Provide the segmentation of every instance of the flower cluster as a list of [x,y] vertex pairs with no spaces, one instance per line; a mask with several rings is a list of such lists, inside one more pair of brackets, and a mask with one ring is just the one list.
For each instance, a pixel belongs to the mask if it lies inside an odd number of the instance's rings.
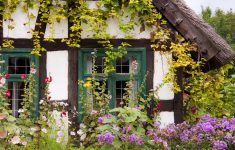
[[115,138],[112,134],[112,133],[108,131],[108,132],[101,134],[100,133],[97,137],[98,142],[106,142],[110,144],[112,143],[114,138]]
[[[167,148],[169,143],[172,143],[172,141],[181,141],[178,144],[186,146],[183,148],[189,148],[187,147],[196,148],[200,148],[200,147],[204,148],[225,149],[229,149],[232,145],[234,149],[235,143],[235,118],[225,118],[227,117],[219,118],[213,118],[209,116],[211,115],[206,115],[199,119],[198,122],[194,125],[190,125],[190,124],[186,122],[176,125],[173,124],[168,126],[165,128],[160,128],[159,124],[156,123],[154,129],[152,129],[148,130],[147,135],[157,143],[160,144],[166,148]],[[193,145],[188,144],[193,142]]]
[[103,122],[104,124],[104,120],[110,118],[111,116],[112,115],[108,114],[101,117],[98,117],[98,123],[102,124]]
[[128,141],[132,143],[136,143],[138,145],[143,145],[144,144],[143,139],[143,138],[135,134],[132,134],[128,136]]

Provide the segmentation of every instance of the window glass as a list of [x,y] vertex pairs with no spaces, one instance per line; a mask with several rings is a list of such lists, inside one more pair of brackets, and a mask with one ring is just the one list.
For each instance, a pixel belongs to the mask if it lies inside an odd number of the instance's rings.
[[[92,93],[91,88],[86,87],[87,92],[86,95],[88,99],[89,97],[88,103],[92,104],[92,108],[95,108],[99,100],[96,98],[100,98],[96,94],[100,95],[100,92],[105,89],[100,88],[105,77],[106,83],[105,93],[110,94],[110,102],[109,104],[110,108],[127,105],[135,107],[138,103],[134,101],[135,95],[137,94],[138,86],[142,83],[144,76],[146,72],[146,50],[143,48],[133,48],[128,49],[127,55],[112,62],[116,69],[116,71],[106,74],[107,76],[102,75],[101,73],[104,73],[104,67],[105,69],[104,63],[105,51],[99,50],[96,54],[96,59],[93,63],[93,57],[92,53],[93,49],[85,48],[79,51],[79,66],[78,70],[83,69],[79,72],[78,76],[79,80],[86,81],[87,78],[92,76],[92,66],[95,65],[97,74],[96,75],[96,79],[101,81],[97,83],[100,85],[96,87],[96,93]],[[125,94],[125,89],[127,86],[131,88],[131,92],[129,94],[129,101],[124,103],[123,98]],[[83,106],[78,106],[80,110]],[[132,79],[131,83],[129,82],[130,78]],[[143,89],[142,92],[146,92]],[[78,99],[80,101],[80,95]],[[95,83],[90,83],[93,85]]]
[[24,88],[24,82],[8,82],[8,89],[11,93],[11,96],[9,98],[11,102],[11,105],[10,106],[12,110],[12,113],[14,117],[18,117],[19,116],[19,112],[18,112],[21,107],[22,109],[22,104],[21,104],[23,100]]
[[96,72],[99,73],[104,73],[104,57],[100,56],[96,57],[95,62],[93,62],[93,58],[90,56],[88,57],[87,58],[87,69],[86,70],[88,74],[92,74],[92,64],[94,64],[96,68]]
[[8,74],[29,74],[30,70],[30,58],[26,57],[9,57],[8,62]]
[[125,91],[124,89],[127,87],[126,81],[116,81],[116,106],[121,106],[125,104],[125,102],[123,100],[123,95]]

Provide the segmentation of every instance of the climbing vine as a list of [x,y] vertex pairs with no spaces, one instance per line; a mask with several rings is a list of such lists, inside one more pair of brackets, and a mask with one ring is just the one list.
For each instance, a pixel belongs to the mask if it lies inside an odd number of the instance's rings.
[[[154,50],[170,51],[174,55],[174,59],[169,61],[170,67],[169,72],[165,78],[165,83],[173,83],[173,91],[178,92],[184,90],[189,90],[191,94],[189,98],[184,101],[187,117],[190,119],[194,119],[204,113],[210,113],[216,116],[229,115],[230,108],[229,103],[226,103],[222,100],[223,96],[220,92],[223,87],[223,83],[227,82],[224,77],[229,67],[227,66],[207,73],[200,71],[204,61],[201,59],[196,60],[192,58],[192,55],[198,51],[196,45],[186,41],[180,36],[169,28],[167,22],[163,19],[161,14],[156,10],[152,3],[152,0],[101,0],[96,2],[96,6],[93,8],[89,8],[89,6],[85,0],[68,0],[64,1],[60,0],[33,0],[0,0],[0,12],[3,17],[4,21],[8,21],[8,30],[14,29],[15,25],[12,15],[19,4],[28,17],[28,21],[23,24],[29,26],[29,32],[32,34],[34,47],[32,51],[32,54],[40,55],[40,53],[47,50],[42,46],[42,40],[49,42],[54,42],[53,38],[54,32],[53,28],[57,22],[58,23],[67,18],[69,22],[69,30],[68,38],[62,39],[68,46],[78,48],[80,47],[80,40],[82,35],[82,31],[91,34],[92,39],[97,39],[99,44],[105,48],[107,57],[105,59],[105,72],[109,72],[114,70],[111,61],[121,57],[126,54],[126,48],[131,45],[124,42],[118,47],[119,51],[113,51],[113,46],[109,40],[115,38],[106,31],[109,29],[108,22],[111,18],[119,22],[118,26],[120,31],[124,34],[126,39],[133,38],[133,34],[136,30],[136,26],[140,26],[139,31],[142,32],[149,28],[154,29],[151,34],[151,48]],[[34,28],[31,22],[36,16],[30,11],[39,7],[39,15],[41,15],[40,23],[48,23],[50,31],[50,35],[44,39],[45,33],[35,30],[37,26],[41,28],[42,24],[36,24],[36,27]],[[190,77],[184,81],[184,89],[180,88],[176,82],[176,69],[183,69],[184,74]],[[1,47],[12,48],[14,44],[12,40],[4,39]],[[221,113],[213,114],[216,110]],[[214,104],[215,100],[218,105]],[[188,112],[193,109],[192,113]]]

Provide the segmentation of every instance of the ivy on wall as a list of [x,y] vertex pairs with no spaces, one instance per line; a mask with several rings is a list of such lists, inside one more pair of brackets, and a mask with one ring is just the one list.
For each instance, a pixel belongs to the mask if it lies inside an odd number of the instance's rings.
[[[177,85],[175,76],[177,69],[182,68],[185,74],[191,77],[184,82],[184,88],[190,91],[190,98],[185,99],[185,103],[186,114],[188,119],[194,119],[204,113],[211,113],[215,116],[222,115],[229,115],[230,108],[229,103],[225,103],[219,93],[223,89],[223,85],[226,81],[224,75],[227,71],[228,66],[213,71],[216,75],[215,77],[211,72],[205,73],[201,71],[200,67],[203,63],[203,60],[194,60],[191,56],[192,52],[197,52],[197,46],[194,44],[186,41],[179,35],[168,27],[166,20],[163,19],[161,13],[158,12],[153,5],[151,0],[101,0],[96,2],[96,8],[90,9],[86,1],[84,0],[65,0],[67,1],[58,0],[0,0],[0,12],[4,20],[8,20],[9,24],[8,29],[11,30],[15,28],[15,22],[11,17],[19,4],[21,7],[23,12],[27,14],[28,18],[28,22],[23,23],[29,27],[29,31],[33,36],[33,42],[34,46],[32,54],[40,55],[42,51],[47,51],[44,47],[41,46],[41,37],[44,37],[44,33],[35,30],[31,23],[36,17],[30,10],[37,8],[39,8],[40,22],[44,23],[48,23],[50,31],[52,36],[48,38],[43,38],[44,41],[53,42],[53,28],[56,22],[59,22],[64,19],[68,18],[70,25],[68,38],[62,39],[68,46],[78,48],[80,47],[81,31],[89,32],[93,32],[93,38],[98,40],[98,43],[102,45],[105,48],[107,56],[105,59],[105,72],[110,72],[114,70],[111,61],[121,57],[126,54],[126,47],[131,46],[129,43],[122,43],[119,48],[119,51],[113,51],[113,46],[108,39],[116,38],[107,33],[108,24],[107,19],[112,18],[117,19],[119,23],[119,30],[123,32],[126,39],[136,38],[131,34],[134,30],[135,26],[140,25],[140,32],[145,31],[146,27],[154,29],[151,34],[151,47],[153,50],[170,51],[176,59],[169,61],[170,65],[169,73],[165,77],[165,83],[174,83],[173,89],[176,93],[183,90]],[[13,41],[5,38],[1,47],[9,48],[13,48]],[[190,113],[194,107],[198,110]],[[213,103],[215,100],[219,105],[219,107]],[[36,24],[39,28],[42,24]],[[215,113],[216,111],[221,112],[221,114]],[[87,26],[85,29],[83,25]]]

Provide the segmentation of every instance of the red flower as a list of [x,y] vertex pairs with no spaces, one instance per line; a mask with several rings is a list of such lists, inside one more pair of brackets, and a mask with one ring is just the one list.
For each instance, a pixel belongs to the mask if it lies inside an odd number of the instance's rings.
[[50,76],[48,77],[46,77],[44,81],[45,81],[45,83],[53,82],[52,81],[52,77]]
[[21,79],[24,79],[28,76],[26,74],[22,74],[21,77]]
[[66,117],[67,113],[65,112],[61,112],[61,117]]
[[11,92],[8,90],[5,94],[6,97],[10,97],[11,96]]
[[154,113],[158,113],[160,111],[161,105],[159,102],[157,105],[157,108],[154,108]]
[[10,76],[11,75],[7,74],[5,76],[6,79],[10,78]]
[[157,105],[157,109],[160,110],[161,106],[160,101]]
[[51,97],[52,96],[48,96],[48,101],[50,101]]
[[194,115],[197,111],[197,108],[198,107],[194,106],[191,108],[191,111]]

